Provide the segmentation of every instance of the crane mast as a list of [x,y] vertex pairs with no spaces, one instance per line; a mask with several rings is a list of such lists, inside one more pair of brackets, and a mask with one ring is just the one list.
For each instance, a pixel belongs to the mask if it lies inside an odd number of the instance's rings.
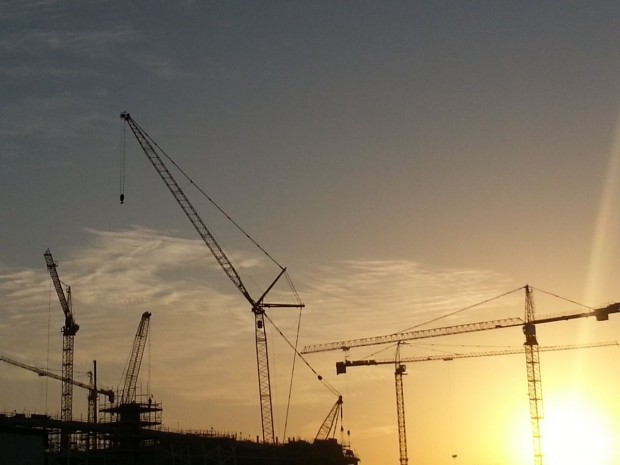
[[399,448],[399,455],[400,465],[408,465],[407,443],[404,396],[403,377],[406,373],[406,366],[400,362],[400,344],[398,344],[396,349],[395,370],[395,388],[396,396],[397,418],[398,426]]
[[285,272],[286,268],[281,268],[280,272],[260,298],[256,300],[249,293],[235,268],[167,167],[151,142],[152,140],[127,112],[123,112],[120,116],[129,126],[147,157],[185,214],[213,255],[224,272],[251,306],[255,319],[255,337],[259,391],[263,439],[266,442],[275,442],[272,402],[271,385],[268,351],[267,336],[264,318],[265,308],[274,307],[303,307],[303,304],[269,304],[264,302],[265,297]]
[[62,379],[61,402],[61,420],[68,421],[72,420],[73,372],[74,348],[74,339],[79,327],[75,322],[72,310],[71,295],[71,290],[69,286],[66,286],[67,293],[66,296],[57,271],[57,266],[49,249],[47,249],[44,254],[46,264],[60,302],[65,318],[65,323],[62,329],[63,339],[62,362]]
[[120,403],[123,404],[134,402],[136,398],[136,389],[137,381],[142,361],[150,324],[151,312],[144,312],[141,317],[136,333],[128,361],[122,379],[122,389],[120,395]]
[[523,332],[525,336],[524,351],[526,360],[526,364],[531,425],[533,445],[534,461],[534,465],[543,465],[543,459],[541,433],[541,423],[543,419],[543,404],[541,374],[539,358],[539,345],[536,337],[536,333],[533,298],[530,286],[526,284],[525,289],[525,323],[523,327]]

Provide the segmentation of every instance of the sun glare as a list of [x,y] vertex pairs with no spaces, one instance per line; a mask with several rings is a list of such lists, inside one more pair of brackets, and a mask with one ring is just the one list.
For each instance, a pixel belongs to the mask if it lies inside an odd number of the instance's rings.
[[570,395],[555,401],[551,399],[544,404],[545,416],[542,433],[542,446],[546,465],[616,465],[611,463],[613,447],[614,445],[604,412],[586,399],[577,395]]

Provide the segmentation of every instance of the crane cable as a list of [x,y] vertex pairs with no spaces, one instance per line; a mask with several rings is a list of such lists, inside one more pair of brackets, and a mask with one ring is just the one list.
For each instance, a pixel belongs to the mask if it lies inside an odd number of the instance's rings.
[[296,356],[297,350],[300,331],[301,320],[302,312],[301,306],[299,309],[299,313],[295,343],[294,350],[291,372],[287,402],[285,418],[284,427],[283,437],[286,438],[286,434],[288,423],[292,393],[294,375],[295,371],[296,361],[297,357]]
[[269,322],[278,332],[281,336],[287,343],[295,352],[296,356],[298,356],[312,372],[316,375],[318,380],[322,382],[325,387],[336,396],[340,396],[340,393],[315,370],[297,349],[286,337],[283,333],[268,315],[264,312],[264,316]]
[[276,265],[283,271],[284,267],[278,263],[273,256],[272,256],[235,221],[230,217],[228,213],[213,200],[201,187],[197,185],[175,161],[158,145],[156,141],[152,139],[150,135],[134,120],[133,122],[145,136],[173,165],[199,193],[200,193],[245,236],[249,240],[271,260]]
[[[299,305],[301,311],[302,301],[288,273],[288,271],[285,272],[285,277],[294,296],[296,301]],[[298,334],[299,332],[299,326],[298,328]],[[300,319],[301,317],[301,312],[300,314]]]
[[[501,298],[521,290],[525,288],[525,286],[521,286],[521,287],[511,290],[499,295],[468,306],[452,312],[402,330],[392,334],[397,334],[410,331],[411,330],[440,320],[456,314],[476,307]],[[531,288],[543,293],[588,309],[592,311],[592,307],[586,305],[550,292],[533,287]]]
[[391,334],[397,334],[410,331],[411,330],[443,319],[456,314],[476,307],[481,305],[506,296],[515,292],[522,290],[525,287],[521,286],[521,287],[512,290],[499,295],[468,306],[452,312],[415,325]]
[[530,286],[531,288],[535,290],[557,298],[585,308],[589,310],[593,310],[593,307],[583,304],[571,299],[566,298],[550,292]]

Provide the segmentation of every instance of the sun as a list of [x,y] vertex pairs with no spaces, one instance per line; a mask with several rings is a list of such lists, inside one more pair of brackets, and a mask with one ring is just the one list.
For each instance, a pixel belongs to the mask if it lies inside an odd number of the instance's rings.
[[544,410],[544,421],[542,425],[542,448],[546,465],[616,465],[611,463],[614,444],[610,427],[604,411],[580,394],[568,394],[560,397],[545,399]]

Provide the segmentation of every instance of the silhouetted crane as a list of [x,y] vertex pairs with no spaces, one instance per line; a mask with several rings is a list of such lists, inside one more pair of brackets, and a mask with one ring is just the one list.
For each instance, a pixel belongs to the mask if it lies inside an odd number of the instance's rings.
[[147,311],[142,314],[134,339],[131,351],[121,381],[122,386],[119,403],[124,404],[135,402],[136,398],[136,391],[137,381],[143,357],[145,347],[148,335],[151,313]]
[[[389,364],[395,364],[395,377],[397,416],[399,439],[399,455],[400,465],[407,465],[408,461],[404,396],[403,383],[403,377],[406,373],[406,363],[438,361],[450,361],[458,359],[517,354],[523,353],[523,349],[505,349],[483,352],[452,353],[439,355],[421,356],[401,358],[400,353],[400,343],[397,343],[395,359],[372,359],[348,360],[336,363],[336,374],[343,374],[347,372],[347,368],[363,366],[375,366]],[[575,345],[549,346],[537,347],[537,351],[557,351],[618,345],[618,341],[604,342]],[[540,435],[538,435],[538,444],[540,447]],[[541,392],[540,384],[537,392]],[[528,385],[530,380],[528,375]]]
[[328,414],[321,425],[314,440],[324,440],[329,438],[332,433],[335,434],[336,427],[339,416],[340,416],[340,421],[342,426],[342,411],[343,399],[341,395],[340,395]]
[[[68,380],[52,372],[47,371],[32,365],[29,365],[18,361],[3,355],[0,355],[0,360],[12,365],[25,369],[38,374],[40,376],[47,377],[64,382]],[[89,406],[91,401],[92,395],[102,394],[107,396],[110,402],[115,401],[115,392],[109,389],[97,388],[93,381],[90,385],[74,380],[70,380],[71,384],[89,391]],[[90,414],[89,416],[89,421],[91,421]],[[89,371],[89,376],[92,374]]]
[[[235,268],[202,219],[195,209],[182,189],[166,166],[155,147],[163,153],[152,139],[135,121],[128,112],[123,112],[120,117],[129,126],[147,157],[160,176],[183,211],[213,255],[221,268],[250,305],[255,318],[255,337],[262,425],[263,441],[268,442],[274,442],[274,423],[273,419],[271,386],[266,329],[265,324],[265,308],[288,307],[298,308],[303,307],[303,303],[287,304],[265,303],[266,296],[285,273],[287,268],[280,267],[280,272],[268,287],[258,299],[253,298],[248,291]],[[121,195],[121,204],[125,196]]]
[[71,287],[66,285],[66,297],[57,270],[57,266],[49,249],[47,249],[44,254],[46,264],[60,302],[65,318],[65,323],[62,329],[63,338],[62,361],[62,380],[61,403],[61,419],[69,422],[72,418],[73,371],[74,349],[74,339],[79,327],[75,321],[72,310],[71,291]]
[[594,316],[598,322],[608,320],[610,314],[620,312],[620,303],[618,302],[588,311],[541,318],[535,318],[531,287],[527,285],[523,288],[525,292],[525,318],[512,318],[414,331],[409,331],[380,336],[321,344],[307,346],[303,349],[302,354],[336,350],[349,350],[350,348],[377,345],[419,339],[459,334],[481,331],[521,326],[526,339],[524,346],[528,381],[528,390],[534,454],[534,465],[542,465],[543,459],[541,445],[540,422],[543,416],[538,347],[535,325],[539,324],[563,321]]

